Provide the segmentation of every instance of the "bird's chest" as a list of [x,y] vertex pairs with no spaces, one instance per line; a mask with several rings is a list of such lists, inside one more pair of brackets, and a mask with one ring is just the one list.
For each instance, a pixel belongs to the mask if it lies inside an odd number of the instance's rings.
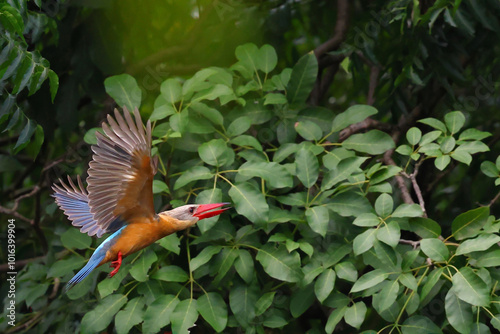
[[127,225],[127,226],[123,231],[120,237],[115,244],[108,250],[116,255],[120,250],[124,257],[140,250],[146,247],[164,236],[163,230],[161,228],[156,222],[140,222]]

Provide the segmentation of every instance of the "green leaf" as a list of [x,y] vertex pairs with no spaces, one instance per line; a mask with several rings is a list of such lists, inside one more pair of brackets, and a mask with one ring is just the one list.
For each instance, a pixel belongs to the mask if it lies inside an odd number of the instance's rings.
[[247,218],[254,223],[259,224],[265,223],[267,220],[269,211],[269,207],[263,194],[251,183],[241,183],[232,185],[232,186],[228,193],[234,203],[237,212]]
[[419,144],[421,148],[420,151],[423,152],[422,147],[431,143],[438,138],[444,133],[440,131],[431,131],[431,132],[424,134],[421,139]]
[[201,296],[197,301],[198,311],[202,316],[212,327],[215,331],[220,332],[225,329],[227,324],[228,316],[227,306],[223,299],[219,293],[210,292]]
[[350,282],[354,282],[356,281],[358,277],[358,273],[354,265],[350,262],[342,262],[335,265],[335,271],[338,277],[338,278],[343,279]]
[[322,131],[320,127],[315,123],[311,121],[305,120],[302,121],[298,122],[295,125],[295,129],[300,136],[307,140],[314,141],[312,140],[317,141],[321,139],[322,135]]
[[345,314],[347,310],[347,306],[344,306],[333,310],[328,319],[325,328],[326,333],[333,333],[337,324],[341,321]]
[[195,102],[190,105],[190,109],[192,109],[196,112],[202,115],[214,124],[218,125],[222,125],[223,123],[223,117],[221,113],[216,109],[208,106],[203,103]]
[[[135,108],[139,108],[141,104],[141,99],[142,93],[136,81],[133,77],[128,74],[122,74],[120,75],[112,76],[105,79],[104,84],[106,92],[115,100],[117,104],[121,107],[125,106],[130,112]],[[49,78],[50,80],[50,73]]]
[[418,284],[416,278],[410,273],[401,273],[398,279],[403,285],[412,290],[415,291],[418,289]]
[[480,141],[470,141],[472,142],[467,142],[460,144],[460,146],[456,149],[461,152],[465,152],[471,154],[473,154],[481,152],[487,152],[490,150],[488,146],[482,142]]
[[232,137],[240,135],[247,131],[250,128],[251,124],[251,120],[250,118],[246,116],[241,116],[243,117],[236,118],[228,127],[226,132],[229,137]]
[[393,140],[387,133],[377,130],[371,130],[367,132],[359,134],[355,134],[346,139],[342,144],[343,148],[355,150],[359,152],[371,154],[375,155],[377,154],[381,154],[395,147],[395,144]]
[[235,155],[233,150],[227,146],[223,139],[213,139],[202,144],[198,147],[198,152],[201,159],[206,163],[210,165],[218,167],[231,164],[234,160]]
[[313,231],[319,234],[324,237],[325,237],[327,231],[329,220],[329,216],[328,209],[323,206],[315,206],[307,209],[305,215],[306,213],[306,218],[309,225]]
[[362,254],[372,248],[376,238],[377,229],[371,228],[356,236],[353,241],[353,247],[354,253],[356,256]]
[[415,127],[413,127],[409,129],[406,134],[406,137],[408,141],[411,145],[417,145],[422,137],[422,133],[421,130]]
[[198,318],[197,300],[193,299],[188,299],[180,302],[176,305],[175,310],[171,313],[172,331],[173,333],[180,334],[189,333],[189,329],[194,326],[195,323]]
[[218,245],[210,245],[206,247],[196,256],[196,257],[192,259],[190,263],[191,269],[193,271],[195,271],[200,267],[209,261],[214,255],[219,253],[222,248],[222,246]]
[[333,169],[327,172],[324,176],[321,187],[322,190],[329,189],[338,183],[346,179],[354,173],[360,170],[359,168],[367,158],[359,157],[350,157],[345,159],[344,159]]
[[423,215],[423,212],[421,208],[418,204],[401,204],[401,205],[397,207],[391,215],[391,217],[419,217]]
[[378,312],[379,311],[380,312],[384,311],[388,309],[395,303],[398,296],[399,288],[399,284],[397,280],[393,281],[390,281],[386,282],[384,287],[380,292],[380,297],[381,301]]
[[303,314],[316,300],[312,284],[306,286],[294,291],[291,298],[290,303],[290,312],[294,318],[297,318]]
[[333,290],[335,283],[336,276],[335,272],[331,269],[326,269],[316,280],[314,286],[314,290],[318,300],[322,303],[330,294]]
[[393,271],[400,271],[401,267],[398,264],[398,259],[395,251],[393,247],[381,242],[376,241],[374,244],[374,248],[377,259],[379,261],[384,265],[384,268],[387,268]]
[[365,318],[367,310],[365,303],[363,301],[355,303],[347,309],[344,316],[344,320],[345,320],[347,324],[358,329],[360,328]]
[[395,247],[396,247],[399,242],[399,241],[401,234],[399,225],[394,221],[393,221],[378,229],[378,230],[376,234],[378,240],[379,240],[394,248]]
[[468,165],[472,162],[472,156],[468,153],[461,150],[460,151],[460,147],[459,147],[449,155],[455,160],[461,162]]
[[431,271],[431,272],[428,276],[426,281],[421,291],[420,300],[423,301],[429,294],[440,279],[444,271],[443,267],[439,268],[437,268]]
[[157,241],[156,243],[167,250],[172,252],[175,254],[179,255],[180,251],[180,240],[177,234],[173,233],[173,234],[167,236]]
[[435,167],[442,171],[443,170],[448,166],[451,161],[451,159],[449,155],[444,155],[437,157],[435,160]]
[[477,266],[480,267],[493,267],[500,266],[500,250],[495,250],[487,253],[481,256],[477,259]]
[[462,267],[458,272],[453,275],[452,280],[453,285],[453,289],[456,294],[458,298],[472,305],[479,306],[488,306],[490,302],[489,290],[485,282],[476,274],[473,271],[470,267]]
[[296,153],[295,158],[295,162],[296,166],[297,176],[304,186],[308,188],[312,187],[316,182],[318,178],[319,174],[319,165],[317,157],[307,148],[303,147]]
[[289,282],[297,282],[301,279],[300,264],[300,255],[296,252],[288,253],[284,244],[277,248],[268,244],[259,249],[256,259],[262,264],[262,265],[267,274],[276,279]]
[[241,135],[239,136],[231,139],[229,143],[243,147],[251,147],[262,153],[263,149],[259,141],[254,137],[247,135]]
[[238,255],[237,249],[233,248],[223,248],[216,258],[215,265],[217,275],[214,282],[217,286],[224,277],[232,267],[232,266]]
[[456,251],[456,255],[460,255],[478,251],[484,251],[488,249],[492,246],[500,241],[500,236],[493,234],[482,234],[477,237],[473,239],[466,240],[460,244]]
[[267,74],[269,73],[276,67],[277,63],[277,55],[275,50],[271,45],[267,44],[264,44],[260,49],[257,54],[256,64],[257,68]]
[[248,326],[255,317],[256,304],[258,297],[257,291],[253,288],[249,286],[242,284],[237,284],[230,289],[229,296],[230,308],[236,317],[237,321],[244,326]]
[[441,229],[440,225],[436,222],[428,218],[416,217],[418,218],[410,218],[409,223],[410,231],[414,232],[422,238],[438,238],[441,234]]
[[165,104],[158,107],[155,107],[150,117],[150,121],[162,120],[168,116],[175,114],[176,111],[175,111],[174,107],[166,104]]
[[271,188],[278,188],[291,187],[293,184],[293,180],[291,175],[284,166],[281,165],[274,162],[255,162],[249,161],[239,166],[238,173],[243,176],[253,177],[257,176],[262,178],[268,183]]
[[64,232],[61,236],[61,241],[64,247],[71,249],[75,248],[78,249],[88,249],[92,242],[92,238],[85,233],[81,233],[78,229],[74,228],[70,228]]
[[24,22],[20,13],[15,7],[5,3],[4,2],[0,8],[0,22],[5,29],[10,32],[14,32],[21,37],[23,36],[24,26]]
[[286,104],[288,101],[285,95],[284,95],[280,93],[268,93],[264,98],[264,105],[267,105],[272,104],[270,105],[279,104]]
[[291,108],[295,108],[305,103],[314,86],[318,72],[318,63],[316,57],[312,51],[299,59],[299,60],[293,68],[290,79],[287,86],[287,98]]
[[460,135],[458,140],[462,141],[467,140],[481,140],[491,136],[491,133],[482,131],[472,128],[463,131]]
[[355,105],[350,107],[346,110],[335,117],[332,124],[332,132],[336,132],[342,130],[347,127],[353,124],[358,123],[373,115],[378,113],[377,109],[371,106],[367,105]]
[[[434,118],[426,118],[424,119],[418,120],[418,122],[428,125],[442,132],[443,133],[447,133],[447,129],[445,124],[442,122]],[[421,144],[422,145],[423,145],[422,141]]]
[[28,145],[30,139],[35,131],[37,126],[36,125],[35,121],[28,119],[28,121],[26,125],[21,132],[19,136],[15,146],[14,147],[14,153],[16,154],[21,150]]
[[405,320],[401,327],[402,333],[405,334],[442,334],[441,329],[432,321],[428,318],[424,316],[419,315],[415,315]]
[[389,274],[379,269],[375,269],[375,270],[369,272],[360,277],[354,284],[351,289],[350,293],[352,293],[362,291],[370,288],[382,282],[383,281],[387,278]]
[[214,176],[212,172],[206,167],[202,166],[194,166],[183,172],[183,173],[177,180],[174,187],[174,191],[180,188],[193,181],[200,180],[204,180],[212,178]]
[[153,189],[153,194],[156,194],[164,192],[169,193],[169,191],[168,187],[166,183],[160,180],[153,180],[153,186],[152,191]]
[[463,334],[467,334],[471,332],[471,328],[473,323],[473,319],[472,308],[469,304],[459,299],[452,288],[447,293],[445,300],[445,309],[448,322],[452,325],[454,329]]
[[48,74],[50,86],[51,100],[52,104],[53,103],[59,87],[59,79],[57,75],[53,70],[49,70]]
[[225,85],[221,84],[217,84],[213,86],[204,90],[202,90],[195,94],[192,98],[192,102],[199,102],[203,100],[211,100],[211,101],[226,95],[234,94],[231,88]]
[[74,256],[68,259],[56,261],[50,268],[47,273],[47,277],[61,277],[76,269],[77,269],[81,268],[85,263],[84,259],[79,258],[75,258]]
[[142,326],[142,333],[157,333],[164,327],[170,323],[172,314],[177,305],[180,301],[176,296],[172,295],[159,295],[148,307],[144,314],[144,322]]
[[134,264],[130,270],[130,274],[138,281],[144,281],[148,280],[148,273],[149,269],[154,262],[158,259],[155,252],[151,250],[145,251]]
[[[257,66],[257,60],[259,57],[259,50],[255,44],[251,43],[245,43],[247,44],[240,45],[236,48],[235,53],[236,57],[244,67],[250,73],[257,72],[258,67]],[[266,53],[264,51],[263,55]]]
[[430,238],[428,239],[422,239],[420,243],[421,248],[424,253],[430,258],[435,261],[446,261],[449,257],[449,251],[445,244],[440,239],[434,238]]
[[234,263],[235,268],[237,272],[240,276],[246,283],[250,284],[253,279],[254,275],[254,262],[252,257],[250,253],[243,249],[238,249],[238,256]]
[[371,227],[376,226],[381,222],[378,217],[374,214],[372,213],[364,213],[360,215],[353,221],[353,225],[364,227]]
[[83,318],[81,322],[81,328],[82,332],[99,332],[105,329],[113,319],[116,313],[120,310],[123,305],[127,303],[127,296],[120,294],[115,294],[106,297],[102,299],[94,309],[86,313]]
[[181,268],[177,266],[173,265],[169,265],[161,268],[151,276],[153,278],[157,280],[167,281],[168,282],[186,282],[189,278],[189,277],[185,271]]
[[449,154],[455,147],[456,142],[454,138],[452,136],[448,136],[444,138],[440,146],[441,150],[443,154]]
[[452,223],[452,235],[456,238],[454,239],[460,240],[473,237],[478,234],[479,230],[483,227],[487,220],[489,215],[489,207],[485,206],[465,212],[466,213],[461,214],[454,219]]
[[456,112],[451,112],[446,114],[444,117],[445,123],[447,127],[451,134],[454,134],[458,132],[463,126],[465,122],[465,117],[463,113],[459,111],[454,111]]
[[487,176],[489,177],[496,178],[500,176],[500,171],[494,163],[489,161],[483,161],[480,167],[482,172]]
[[364,213],[372,212],[373,210],[372,206],[366,197],[354,192],[348,191],[335,196],[334,201],[326,205],[329,209],[340,215],[344,217],[354,216],[356,217]]
[[264,313],[271,305],[274,299],[274,297],[276,293],[276,291],[272,291],[270,292],[264,293],[257,301],[255,305],[255,315],[258,316]]
[[389,216],[392,213],[394,204],[391,195],[384,193],[379,196],[375,202],[374,208],[377,213],[381,218],[385,218]]
[[145,303],[143,297],[136,297],[128,302],[124,310],[119,311],[116,315],[115,320],[115,327],[118,334],[124,334],[129,333],[132,327],[142,322],[144,312],[143,308]]
[[401,145],[397,147],[395,151],[400,154],[402,155],[409,156],[413,153],[413,149],[408,145]]
[[181,85],[178,80],[174,79],[168,79],[163,82],[162,83],[160,87],[161,93],[164,99],[169,103],[173,104],[180,101],[182,97],[182,89]]

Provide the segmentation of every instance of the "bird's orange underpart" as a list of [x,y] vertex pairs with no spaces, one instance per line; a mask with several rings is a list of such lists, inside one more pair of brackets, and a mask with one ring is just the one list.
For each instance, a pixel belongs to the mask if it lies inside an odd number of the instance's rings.
[[114,269],[109,275],[109,277],[113,277],[118,271],[121,265],[122,261],[122,255],[121,251],[119,251],[117,256],[118,256],[117,260],[111,262],[110,267],[114,268]]

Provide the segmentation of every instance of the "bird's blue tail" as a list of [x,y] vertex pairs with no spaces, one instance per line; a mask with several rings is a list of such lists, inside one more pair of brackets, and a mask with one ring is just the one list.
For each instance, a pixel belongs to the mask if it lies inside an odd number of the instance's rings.
[[92,272],[106,256],[106,253],[116,241],[121,233],[125,226],[122,226],[119,230],[115,232],[111,235],[105,240],[101,243],[92,255],[87,264],[68,282],[65,288],[66,292],[72,288],[75,285],[80,282]]
[[73,286],[80,282],[92,272],[99,264],[104,258],[106,254],[106,250],[101,249],[97,249],[93,254],[87,264],[68,282],[65,288],[66,292],[70,290]]

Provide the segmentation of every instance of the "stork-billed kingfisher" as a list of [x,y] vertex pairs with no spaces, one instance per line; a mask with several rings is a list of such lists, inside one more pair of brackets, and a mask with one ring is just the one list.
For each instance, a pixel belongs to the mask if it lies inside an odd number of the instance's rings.
[[123,116],[115,109],[115,119],[108,114],[107,122],[102,123],[103,134],[96,131],[97,145],[92,145],[93,157],[89,165],[86,190],[79,176],[76,186],[68,175],[68,185],[59,180],[61,185],[53,185],[54,195],[56,202],[73,224],[80,228],[80,232],[99,237],[106,233],[112,233],[95,251],[88,262],[66,285],[66,291],[81,281],[95,268],[108,262],[115,269],[109,274],[110,278],[118,272],[123,258],[146,247],[161,238],[194,225],[199,220],[218,215],[228,208],[217,209],[228,203],[186,205],[156,214],[154,208],[152,186],[154,176],[157,172],[158,156],[151,157],[151,124],[149,120],[144,128],[138,108],[134,110],[134,119],[125,107]]

